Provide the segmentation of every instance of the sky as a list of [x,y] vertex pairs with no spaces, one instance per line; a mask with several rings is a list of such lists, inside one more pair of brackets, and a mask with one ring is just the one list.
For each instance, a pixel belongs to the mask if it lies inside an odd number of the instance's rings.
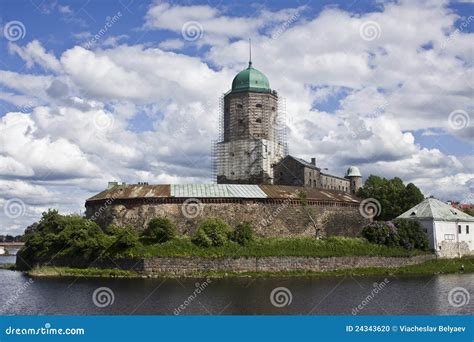
[[56,208],[65,213],[83,213],[85,199],[107,188],[107,181],[163,183],[211,183],[211,142],[217,138],[220,97],[230,89],[233,77],[248,65],[248,38],[252,40],[252,65],[268,76],[271,88],[278,91],[285,109],[290,154],[307,159],[316,157],[317,165],[340,177],[350,165],[357,165],[365,178],[371,174],[415,183],[426,196],[474,203],[474,68],[474,5],[472,1],[271,1],[267,0],[245,1],[140,1],[136,0],[104,1],[0,0],[0,234],[20,234],[48,208]]

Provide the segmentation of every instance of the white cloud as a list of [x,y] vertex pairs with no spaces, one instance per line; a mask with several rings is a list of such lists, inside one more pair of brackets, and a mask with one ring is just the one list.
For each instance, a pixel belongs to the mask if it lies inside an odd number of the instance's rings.
[[16,53],[25,61],[28,68],[31,68],[35,63],[43,67],[48,70],[58,72],[61,70],[61,66],[59,62],[54,55],[54,54],[46,52],[42,45],[38,40],[34,40],[26,45],[25,47],[21,47],[14,43],[10,43],[8,46],[10,54]]

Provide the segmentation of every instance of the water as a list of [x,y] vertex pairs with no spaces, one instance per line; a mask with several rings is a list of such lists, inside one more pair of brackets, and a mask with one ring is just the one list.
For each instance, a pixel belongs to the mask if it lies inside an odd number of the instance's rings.
[[[474,315],[474,298],[468,303],[459,307],[451,306],[448,299],[449,291],[456,287],[463,287],[473,294],[474,274],[390,277],[361,277],[282,278],[254,279],[247,278],[213,279],[207,284],[205,279],[105,279],[78,277],[68,278],[30,278],[20,272],[0,270],[0,314],[15,315],[170,315],[178,313],[177,309],[182,305],[179,315],[259,315],[263,314],[276,315],[351,315],[355,307],[362,305],[359,315]],[[282,307],[275,307],[270,300],[270,294],[276,287],[286,287],[291,293],[292,299],[289,305]],[[93,293],[99,287],[108,287],[113,291],[114,300],[111,305],[101,308],[93,303]],[[366,299],[374,289],[374,283],[380,284],[385,281],[386,285],[370,299]],[[0,258],[0,263],[14,262],[14,256]],[[199,286],[203,289],[194,299],[190,298]],[[284,302],[288,297],[281,296]]]

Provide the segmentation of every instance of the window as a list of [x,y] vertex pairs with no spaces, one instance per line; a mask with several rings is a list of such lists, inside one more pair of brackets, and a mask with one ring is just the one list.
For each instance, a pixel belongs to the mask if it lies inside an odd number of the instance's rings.
[[243,108],[242,104],[237,104],[237,108]]
[[262,108],[262,104],[256,104],[257,109],[258,108]]
[[458,225],[458,234],[461,234],[462,233],[461,226],[462,225]]
[[455,235],[453,234],[445,234],[444,237],[445,240],[455,240]]
[[466,225],[466,234],[469,234],[469,225]]
[[272,111],[275,111],[275,107],[272,107]]
[[257,118],[256,121],[257,123],[261,123],[262,122],[261,118]]

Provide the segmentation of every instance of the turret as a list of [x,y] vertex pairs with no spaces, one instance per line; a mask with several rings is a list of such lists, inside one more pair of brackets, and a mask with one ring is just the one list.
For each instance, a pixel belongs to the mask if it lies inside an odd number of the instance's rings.
[[350,183],[350,192],[354,194],[362,187],[362,177],[360,172],[358,168],[354,166],[352,166],[348,168],[346,173],[345,178],[349,179]]

